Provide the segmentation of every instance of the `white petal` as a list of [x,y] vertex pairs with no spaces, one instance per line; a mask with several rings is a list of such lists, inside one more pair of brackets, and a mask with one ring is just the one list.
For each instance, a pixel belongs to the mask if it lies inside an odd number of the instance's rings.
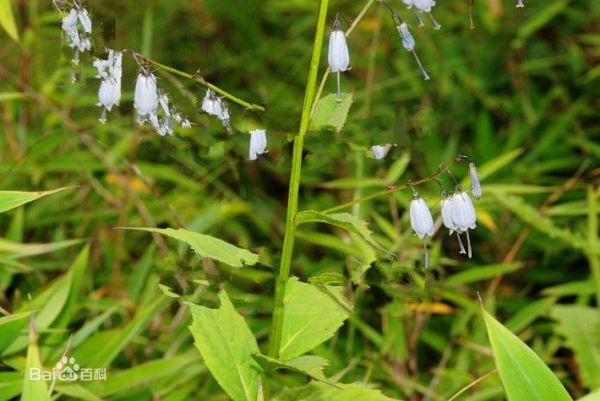
[[266,153],[267,142],[266,135],[266,130],[262,129],[263,130],[256,130],[250,131],[250,135],[249,158],[251,160],[256,160],[258,155]]
[[349,54],[345,36],[343,31],[337,29],[332,32],[330,36],[328,56],[328,61],[332,72],[342,72],[347,70],[349,65]]
[[433,219],[428,207],[425,201],[420,197],[419,197],[412,200],[410,206],[410,216],[411,224],[412,228],[420,239],[423,239],[426,235],[433,236]]

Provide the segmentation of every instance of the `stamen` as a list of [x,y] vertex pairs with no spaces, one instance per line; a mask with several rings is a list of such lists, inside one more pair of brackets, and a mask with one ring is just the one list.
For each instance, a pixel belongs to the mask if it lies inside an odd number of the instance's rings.
[[471,258],[472,258],[472,250],[471,245],[470,238],[468,230],[466,232],[467,241],[468,251],[468,257]]

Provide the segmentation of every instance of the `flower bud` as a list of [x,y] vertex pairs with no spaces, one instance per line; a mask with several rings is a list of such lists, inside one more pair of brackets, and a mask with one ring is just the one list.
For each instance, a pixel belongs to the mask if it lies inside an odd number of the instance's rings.
[[336,73],[346,71],[349,65],[349,53],[344,32],[340,28],[337,20],[334,29],[330,35],[328,58],[328,62],[332,72]]
[[473,162],[469,162],[469,170],[471,182],[471,192],[474,198],[476,199],[480,199],[482,195],[482,190],[480,182],[478,176],[475,164]]

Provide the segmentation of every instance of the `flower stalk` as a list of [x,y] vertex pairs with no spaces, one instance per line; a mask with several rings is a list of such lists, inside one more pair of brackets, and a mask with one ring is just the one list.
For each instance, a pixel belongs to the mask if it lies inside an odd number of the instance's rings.
[[283,326],[283,302],[286,284],[289,278],[292,258],[296,227],[295,220],[298,209],[298,200],[302,163],[302,157],[304,138],[309,126],[312,106],[315,100],[316,84],[323,43],[328,4],[328,0],[321,0],[319,10],[310,68],[307,82],[298,135],[294,139],[290,182],[284,239],[283,247],[280,264],[275,283],[275,293],[273,315],[268,347],[268,355],[273,358],[278,358]]

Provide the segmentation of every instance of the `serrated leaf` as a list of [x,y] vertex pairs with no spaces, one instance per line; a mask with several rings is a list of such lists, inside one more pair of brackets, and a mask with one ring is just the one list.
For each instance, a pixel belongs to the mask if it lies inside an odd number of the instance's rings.
[[353,94],[343,93],[339,103],[336,99],[336,95],[332,94],[325,96],[318,101],[315,111],[311,119],[310,130],[313,131],[329,130],[331,131],[340,132],[344,125],[350,108],[353,101]]
[[483,314],[489,339],[493,349],[497,367],[509,401],[572,401],[572,399],[561,383],[535,352],[483,309]]
[[[55,190],[47,191],[30,192],[12,191],[0,191],[0,213],[10,210],[35,200],[67,189],[73,188],[75,187],[64,187]],[[4,0],[0,0],[0,3]]]
[[260,364],[263,369],[269,373],[279,370],[288,370],[305,375],[316,380],[325,381],[324,370],[329,364],[328,360],[320,356],[308,355],[301,356],[286,362],[275,359],[262,354],[253,354],[253,358]]
[[169,228],[165,229],[136,227],[124,227],[124,229],[137,230],[157,233],[171,237],[187,243],[195,252],[201,256],[217,260],[227,264],[233,267],[242,267],[248,265],[255,265],[258,261],[258,255],[246,250],[233,245],[222,240],[211,236],[182,229],[173,229]]
[[257,399],[259,378],[261,371],[259,364],[252,358],[252,354],[258,354],[259,350],[255,337],[240,314],[235,310],[225,291],[219,293],[220,307],[216,309],[190,304],[193,321],[189,328],[195,340],[195,345],[199,351],[206,365],[218,383],[234,401],[253,401]]
[[595,389],[600,388],[600,312],[595,308],[576,305],[561,306],[563,305],[552,308],[551,317],[558,321],[555,331],[566,338],[567,346],[574,351],[581,378],[584,384],[590,389]]
[[386,250],[372,238],[372,233],[369,229],[366,222],[348,213],[336,213],[328,214],[315,211],[310,210],[299,212],[296,216],[296,227],[304,223],[317,222],[333,225],[359,235],[364,240],[372,246],[387,253],[390,253]]
[[0,0],[0,23],[6,32],[15,42],[19,42],[19,38],[16,24],[14,16],[12,10],[10,0]]
[[348,317],[348,311],[331,295],[310,284],[301,282],[292,276],[286,284],[284,300],[284,315],[281,342],[279,352],[280,361],[289,361],[311,350],[331,337],[339,328]]

